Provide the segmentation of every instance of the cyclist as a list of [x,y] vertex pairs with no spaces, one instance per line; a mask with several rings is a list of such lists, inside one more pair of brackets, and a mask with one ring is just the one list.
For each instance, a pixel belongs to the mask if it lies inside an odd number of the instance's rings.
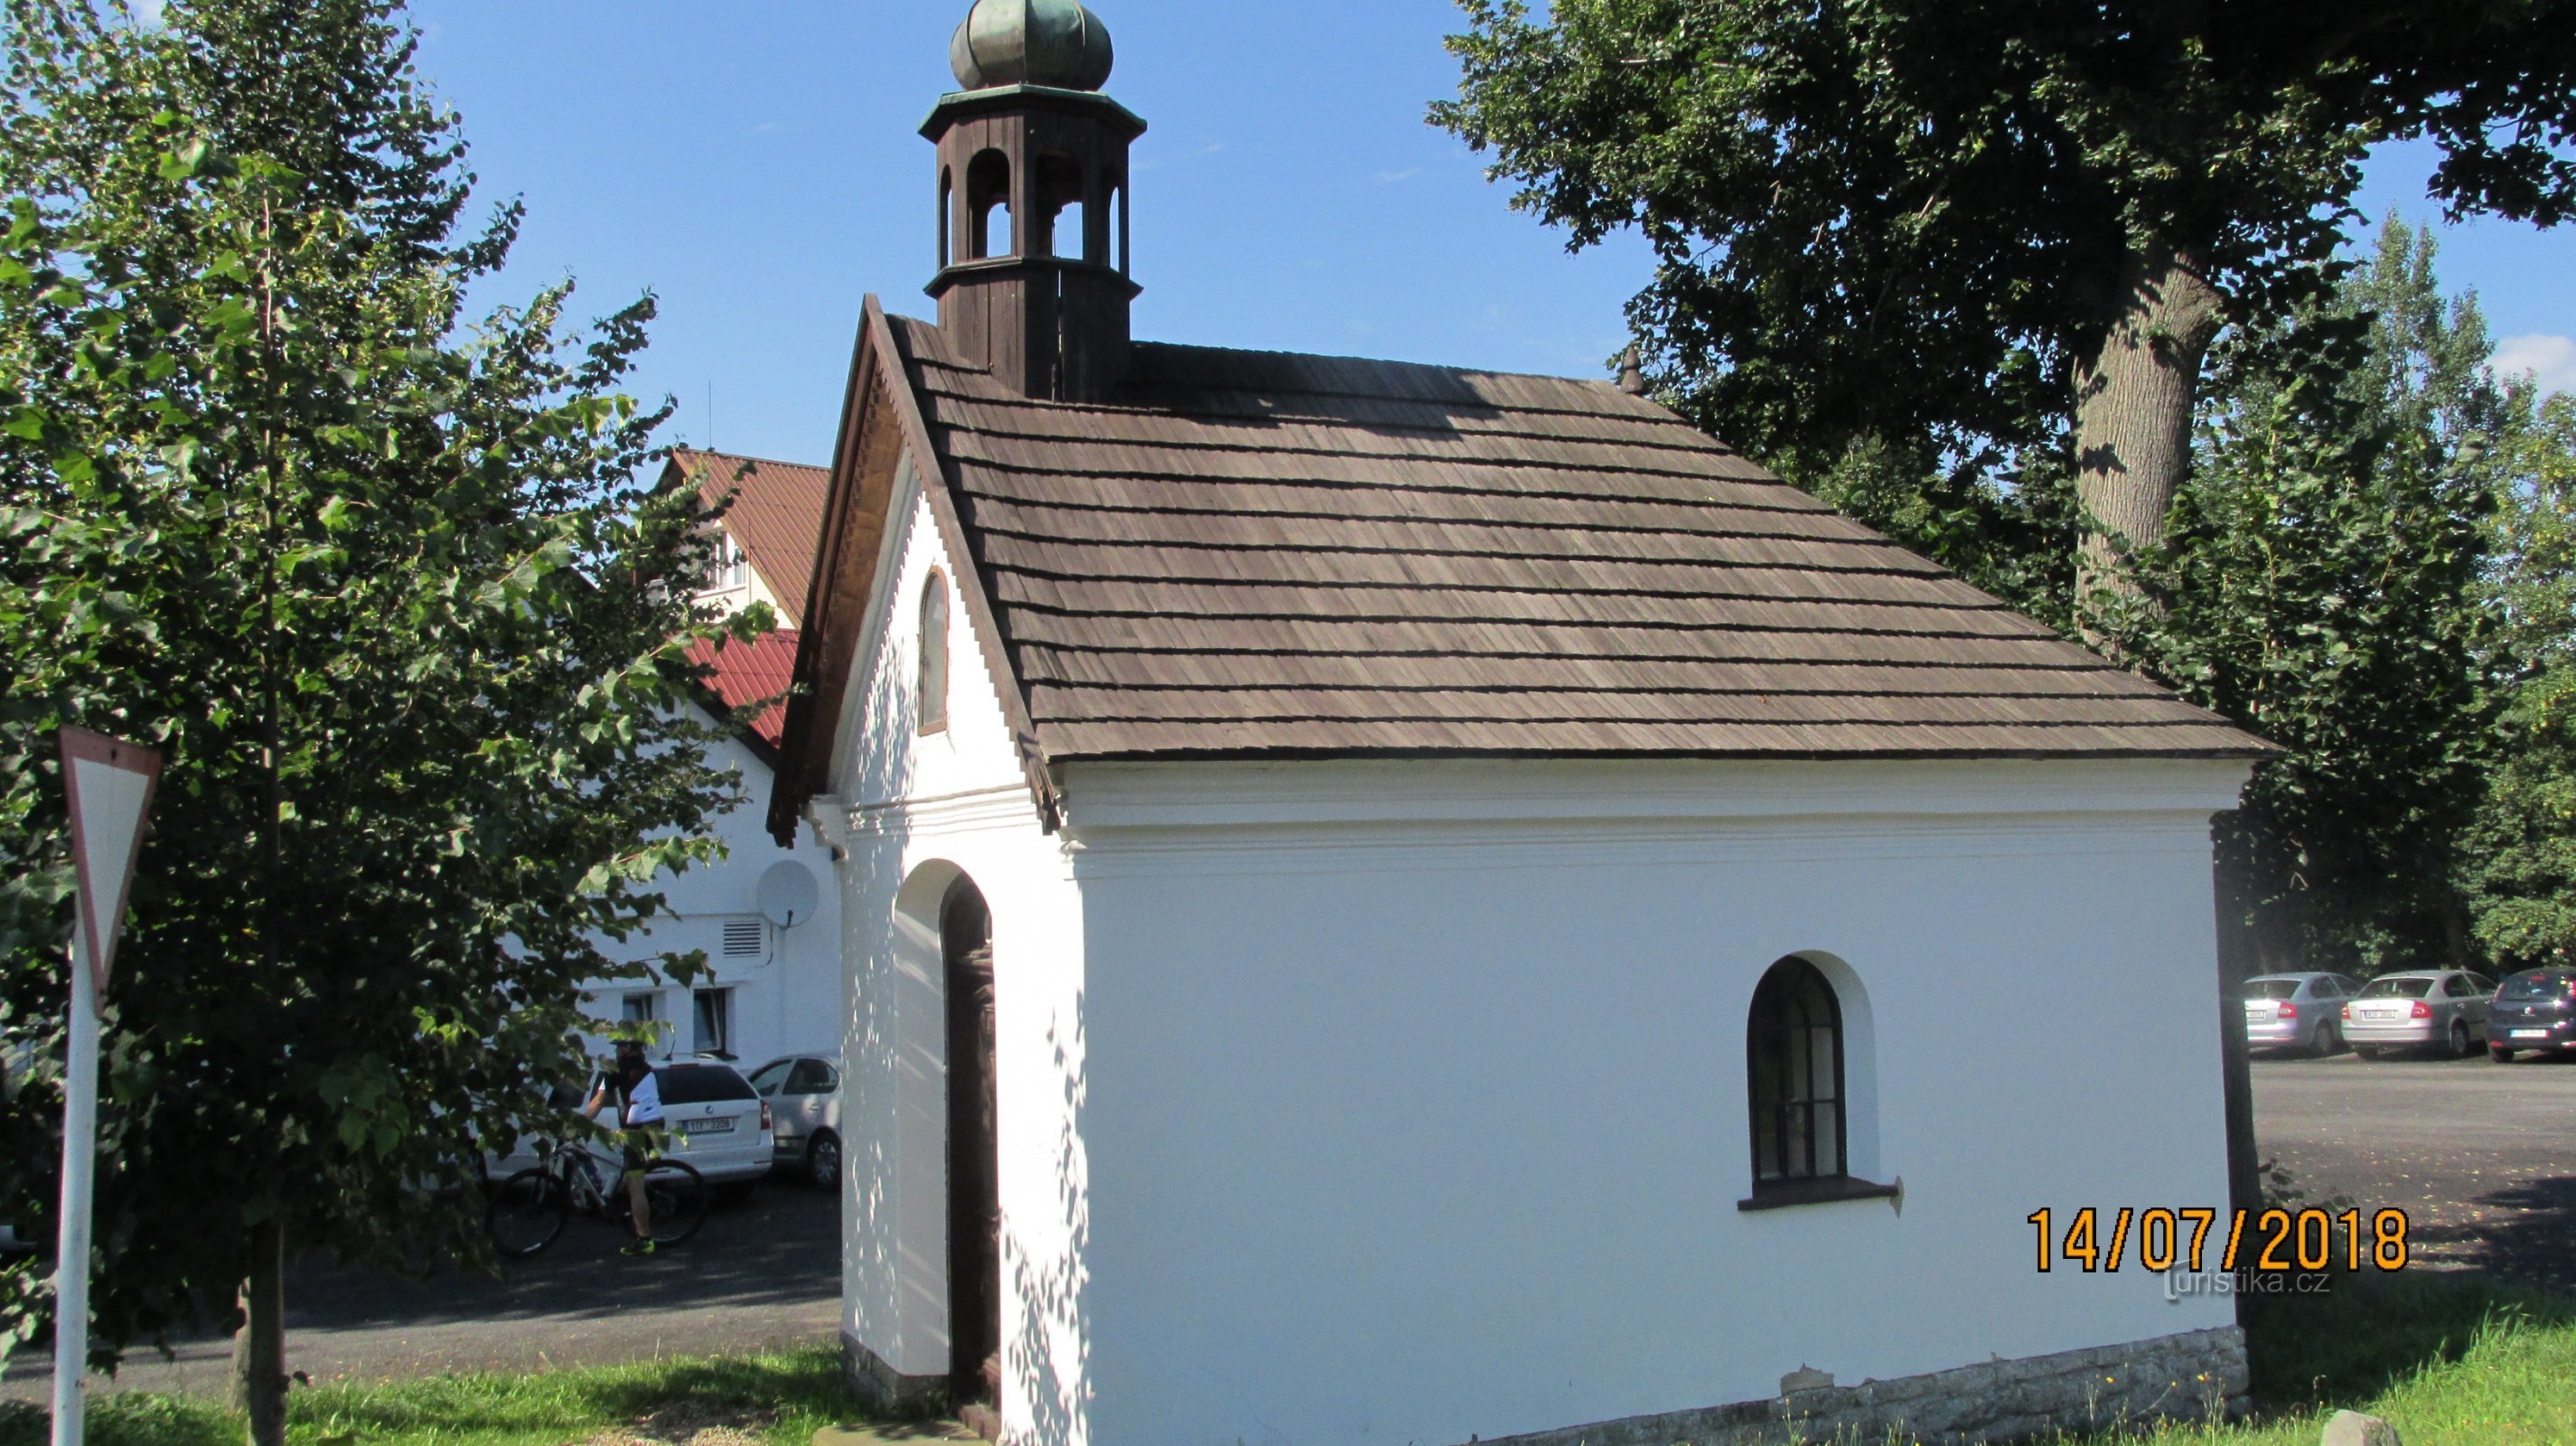
[[659,1152],[658,1127],[664,1118],[656,1077],[638,1040],[618,1040],[612,1068],[601,1080],[582,1113],[592,1119],[613,1096],[618,1106],[624,1177],[636,1239],[621,1249],[622,1255],[649,1256],[658,1248],[650,1233],[650,1215],[645,1186],[646,1171]]

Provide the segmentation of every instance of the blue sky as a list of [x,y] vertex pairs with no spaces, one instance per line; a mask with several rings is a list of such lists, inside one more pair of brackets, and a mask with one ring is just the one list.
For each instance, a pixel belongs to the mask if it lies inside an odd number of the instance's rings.
[[[604,314],[649,286],[662,309],[636,390],[680,403],[670,439],[792,460],[826,462],[862,295],[876,291],[891,310],[926,316],[934,234],[932,149],[915,131],[936,97],[952,87],[945,45],[968,0],[521,0],[414,0],[422,70],[463,116],[484,200],[523,195],[530,215],[510,270],[487,288],[488,301],[514,299],[568,274],[580,282],[579,313]],[[1237,6],[1197,0],[1098,0],[1119,56],[1108,91],[1152,126],[1134,149],[1133,224],[1138,336],[1218,345],[1346,353],[1540,372],[1594,375],[1625,338],[1621,305],[1647,278],[1648,254],[1633,236],[1569,257],[1560,235],[1513,211],[1465,146],[1422,120],[1428,101],[1454,92],[1458,72],[1440,42],[1459,22],[1448,0],[1310,0],[1302,6]],[[2576,232],[2480,221],[2444,232],[2444,281],[2477,289],[2508,357],[2576,391]],[[2399,147],[2375,161],[2362,208],[2423,217],[2424,152]]]

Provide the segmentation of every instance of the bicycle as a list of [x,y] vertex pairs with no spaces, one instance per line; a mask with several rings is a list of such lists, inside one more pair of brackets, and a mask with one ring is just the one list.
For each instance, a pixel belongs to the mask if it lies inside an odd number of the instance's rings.
[[[574,1207],[615,1222],[630,1221],[631,1209],[620,1162],[577,1142],[539,1142],[540,1164],[511,1173],[494,1188],[487,1205],[486,1228],[501,1256],[525,1259],[544,1250],[561,1234]],[[645,1171],[645,1193],[653,1241],[660,1246],[678,1245],[697,1233],[708,1212],[708,1190],[697,1169],[682,1161],[656,1158]],[[602,1166],[614,1172],[603,1182]]]

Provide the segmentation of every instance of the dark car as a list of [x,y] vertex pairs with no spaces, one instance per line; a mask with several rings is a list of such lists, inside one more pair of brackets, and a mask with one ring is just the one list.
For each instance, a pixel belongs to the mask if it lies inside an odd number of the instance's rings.
[[2550,968],[2520,972],[2504,978],[2494,996],[2487,1036],[2490,1057],[2497,1062],[2510,1061],[2518,1050],[2554,1052],[2576,1049],[2576,969]]

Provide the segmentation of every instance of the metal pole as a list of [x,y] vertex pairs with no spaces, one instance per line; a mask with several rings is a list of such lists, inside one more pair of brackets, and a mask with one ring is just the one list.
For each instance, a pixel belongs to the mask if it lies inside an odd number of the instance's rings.
[[[88,1297],[97,1103],[99,1028],[96,994],[84,927],[75,919],[71,999],[65,1075],[64,1148],[57,1261],[52,1446],[83,1446],[85,1413],[85,1361],[88,1342]],[[85,912],[87,901],[75,905]]]

